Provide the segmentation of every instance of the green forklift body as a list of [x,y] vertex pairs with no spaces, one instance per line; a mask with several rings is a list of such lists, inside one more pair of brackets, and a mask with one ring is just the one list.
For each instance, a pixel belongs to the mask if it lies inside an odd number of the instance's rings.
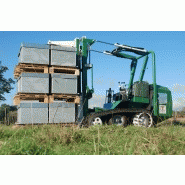
[[[141,48],[137,48],[123,45],[114,44],[119,48],[115,49],[111,52],[107,53],[117,57],[130,59],[132,60],[131,65],[131,69],[130,78],[129,82],[128,87],[129,100],[128,107],[147,107],[147,104],[151,104],[153,108],[153,115],[158,117],[159,116],[164,118],[168,118],[172,116],[172,98],[171,91],[167,88],[156,84],[156,72],[155,53],[152,51],[147,51]],[[94,93],[93,84],[93,71],[92,74],[92,89],[89,89],[87,85],[87,70],[90,69],[89,65],[87,64],[88,52],[90,51],[90,47],[96,40],[91,39],[87,39],[84,37],[81,39],[76,39],[76,48],[77,48],[76,52],[78,58],[82,57],[82,74],[81,72],[82,80],[82,92],[83,112],[83,116],[86,116],[88,113],[88,99],[92,98],[92,94]],[[153,88],[153,97],[151,100],[149,94],[150,89],[148,88],[150,84],[143,84],[140,88],[139,84],[144,83],[143,80],[148,60],[148,56],[150,53],[152,56],[152,72],[153,84],[151,84]],[[137,65],[138,60],[143,57],[145,57],[144,62],[141,73],[139,78],[138,85],[136,84],[136,90],[139,89],[139,91],[134,91],[134,94],[132,94],[132,88],[134,88],[133,82]],[[103,108],[95,108],[95,112],[104,111],[112,109],[116,109],[117,107],[121,107],[123,102],[122,100],[118,100],[111,103],[106,103]],[[135,52],[133,53],[137,54],[141,56],[137,57],[125,54],[124,52],[126,47],[130,51]],[[142,52],[138,51],[142,50]],[[147,94],[147,96],[144,95]]]
[[133,97],[132,100],[132,102],[143,103],[149,104],[150,102],[149,98],[139,97]]

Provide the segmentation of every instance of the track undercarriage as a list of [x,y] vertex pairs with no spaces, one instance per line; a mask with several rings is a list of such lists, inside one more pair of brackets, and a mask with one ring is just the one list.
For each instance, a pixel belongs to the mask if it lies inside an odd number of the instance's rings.
[[129,124],[133,124],[136,126],[151,127],[154,123],[154,122],[151,111],[145,110],[146,109],[134,108],[120,108],[118,109],[110,110],[99,112],[93,112],[91,113],[83,120],[82,125],[85,126],[89,127],[89,126],[106,124],[110,125],[113,124],[125,126]]

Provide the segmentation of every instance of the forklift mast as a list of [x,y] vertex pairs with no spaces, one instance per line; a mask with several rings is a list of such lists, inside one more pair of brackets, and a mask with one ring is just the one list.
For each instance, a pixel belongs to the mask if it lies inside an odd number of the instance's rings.
[[[83,83],[80,85],[80,89],[82,85],[82,104],[83,116],[85,117],[87,115],[88,111],[88,99],[92,98],[92,94],[94,93],[93,85],[93,81],[92,83],[92,87],[90,90],[89,87],[87,85],[87,71],[88,69],[92,69],[92,65],[91,65],[87,63],[88,53],[90,46],[96,41],[92,39],[87,39],[86,37],[82,37],[81,39],[76,38],[76,52],[78,61],[80,64],[80,60],[82,61],[82,65],[80,71],[81,71],[81,75],[79,75],[83,78],[79,80]],[[80,91],[81,93],[81,88]],[[81,59],[80,57],[81,55]]]

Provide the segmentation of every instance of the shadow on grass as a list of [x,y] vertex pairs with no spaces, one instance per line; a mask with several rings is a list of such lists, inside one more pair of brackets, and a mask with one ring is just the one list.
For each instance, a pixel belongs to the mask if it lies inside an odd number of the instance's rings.
[[172,123],[173,125],[185,127],[185,123],[184,123],[177,121],[173,121]]
[[173,119],[175,120],[167,120],[157,123],[158,124],[154,126],[156,127],[165,126],[173,126],[171,125],[176,126],[178,126],[185,127],[185,122],[183,122]]

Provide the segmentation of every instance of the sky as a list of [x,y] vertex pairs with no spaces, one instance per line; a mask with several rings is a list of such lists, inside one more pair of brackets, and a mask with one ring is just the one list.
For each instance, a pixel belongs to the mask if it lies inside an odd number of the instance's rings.
[[[177,31],[113,31],[57,31],[0,31],[0,61],[2,61],[2,65],[6,66],[10,69],[5,74],[5,78],[13,78],[13,73],[15,65],[18,64],[18,55],[21,42],[45,44],[50,40],[55,41],[66,41],[73,40],[77,37],[80,38],[85,35],[87,38],[110,43],[118,43],[138,47],[142,47],[148,50],[153,50],[156,55],[156,62],[157,84],[168,87],[172,91],[173,105],[173,109],[178,109],[185,105],[185,49],[185,32]],[[118,91],[118,81],[128,84],[130,76],[130,60],[118,58],[100,53],[91,52],[91,62],[93,65],[93,79],[95,92],[92,99],[88,102],[90,107],[97,106],[102,107],[104,103],[106,90],[107,90],[111,87],[115,92]],[[101,51],[107,50],[111,51],[116,47],[96,42],[92,45],[91,49]],[[144,79],[151,83],[152,83],[152,60],[150,56],[147,67]],[[13,98],[16,93],[16,83],[10,94],[5,94],[6,101],[1,102],[1,103],[13,104]],[[138,62],[134,81],[138,80],[143,60],[142,58]],[[89,70],[88,77],[88,82],[90,88],[91,86],[91,74]]]

